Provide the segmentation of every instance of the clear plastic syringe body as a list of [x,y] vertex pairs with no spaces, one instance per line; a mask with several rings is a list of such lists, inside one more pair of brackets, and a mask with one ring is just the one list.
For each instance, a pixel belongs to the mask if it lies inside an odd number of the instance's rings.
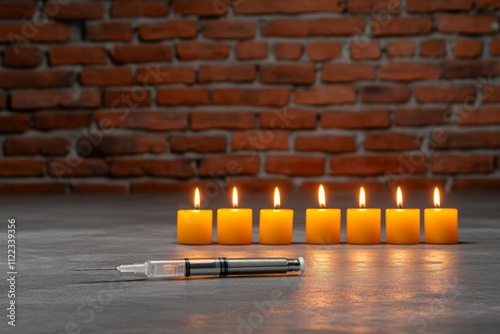
[[144,263],[118,266],[117,268],[120,272],[137,273],[144,274],[150,278],[165,278],[188,277],[198,276],[213,277],[218,277],[232,275],[278,274],[284,274],[290,272],[297,272],[304,273],[305,265],[304,259],[301,257],[296,259],[276,258],[267,258],[263,259],[255,258],[237,259],[218,258],[206,259],[180,259],[160,261],[148,261]]

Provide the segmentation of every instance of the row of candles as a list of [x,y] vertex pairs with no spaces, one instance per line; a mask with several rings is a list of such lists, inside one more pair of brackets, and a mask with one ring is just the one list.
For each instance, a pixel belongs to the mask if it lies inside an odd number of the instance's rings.
[[[306,243],[311,244],[335,244],[340,243],[341,220],[341,210],[337,208],[326,208],[326,200],[324,187],[320,185],[318,191],[319,208],[306,208]],[[233,187],[233,208],[222,208],[217,210],[217,244],[234,245],[252,244],[252,208],[238,208],[238,196],[237,189]],[[347,244],[378,244],[381,240],[381,208],[366,208],[365,189],[361,187],[359,197],[359,208],[347,208],[346,227]],[[403,198],[401,190],[398,186],[396,196],[397,208],[386,209],[386,243],[391,244],[418,244],[420,240],[420,209],[414,208],[403,208]],[[458,242],[458,210],[454,208],[441,208],[439,188],[434,189],[434,202],[435,208],[428,208],[424,210],[424,228],[425,242],[435,244],[454,244]],[[280,208],[280,195],[279,190],[276,186],[274,194],[274,209],[261,209],[259,223],[259,243],[273,245],[284,245],[292,243],[294,210]],[[197,187],[195,193],[195,210],[179,210],[177,216],[177,240],[180,244],[203,245],[212,243],[212,210],[200,210],[200,195]]]

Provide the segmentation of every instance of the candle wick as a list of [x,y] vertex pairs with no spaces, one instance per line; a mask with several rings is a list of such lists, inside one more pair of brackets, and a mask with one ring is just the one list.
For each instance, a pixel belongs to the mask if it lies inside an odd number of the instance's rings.
[[320,207],[321,208],[325,208],[325,204],[321,204]]
[[400,204],[398,204],[398,208],[401,209],[402,207],[402,205]]
[[238,208],[238,205],[237,204],[233,204],[233,208]]
[[274,206],[275,209],[279,209],[280,207],[280,205],[278,204]]
[[360,208],[364,209],[366,207],[364,206],[366,205],[362,204],[361,203]]

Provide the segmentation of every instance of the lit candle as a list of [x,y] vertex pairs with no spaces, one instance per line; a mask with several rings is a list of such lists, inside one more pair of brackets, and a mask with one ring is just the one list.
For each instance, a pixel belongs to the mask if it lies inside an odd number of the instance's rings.
[[238,195],[236,187],[234,187],[232,196],[233,204],[233,208],[222,208],[217,210],[217,240],[219,244],[235,245],[240,244],[252,244],[252,209],[246,208],[238,208]]
[[435,208],[429,208],[424,210],[424,219],[425,241],[426,243],[437,244],[454,244],[458,242],[458,210],[454,208],[440,208],[440,194],[437,186],[434,191],[434,202]]
[[191,244],[195,245],[212,244],[212,217],[213,215],[212,210],[200,210],[200,196],[198,188],[196,188],[195,193],[194,205],[195,209],[193,210],[178,210],[177,217],[177,240],[179,244]]
[[260,210],[259,229],[259,242],[262,244],[291,244],[293,231],[293,210],[289,209],[280,209],[280,195],[279,190],[276,186],[274,194],[274,209],[264,209]]
[[386,242],[389,244],[418,244],[420,239],[420,209],[403,209],[403,198],[401,188],[397,187],[397,209],[386,209]]
[[370,209],[365,208],[366,203],[365,196],[365,192],[363,187],[361,187],[359,198],[359,209],[351,208],[347,210],[347,222],[346,227],[347,243],[352,244],[376,244],[380,243],[381,210],[376,208]]
[[318,191],[318,199],[320,208],[308,208],[306,211],[306,243],[313,244],[335,244],[340,243],[340,222],[341,214],[340,209],[326,209],[326,202],[325,193],[323,185],[320,185]]

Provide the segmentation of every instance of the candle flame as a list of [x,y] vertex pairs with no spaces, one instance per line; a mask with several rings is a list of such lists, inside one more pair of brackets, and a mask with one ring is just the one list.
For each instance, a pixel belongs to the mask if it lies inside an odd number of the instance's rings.
[[233,203],[233,208],[237,208],[238,206],[238,193],[236,187],[233,187],[232,199]]
[[280,207],[280,195],[278,187],[276,187],[274,193],[274,207],[275,209],[279,209]]
[[440,208],[440,193],[438,187],[435,187],[434,192],[434,205],[436,208]]
[[199,190],[197,187],[195,190],[194,201],[194,205],[195,209],[199,209],[200,207],[200,195]]
[[325,191],[323,185],[320,185],[318,191],[318,197],[319,205],[321,208],[325,208],[326,204]]
[[365,208],[366,204],[366,197],[364,187],[362,187],[360,188],[359,199],[359,207],[361,208]]
[[398,187],[397,190],[397,204],[398,208],[402,208],[403,204],[403,197],[402,192],[400,187]]

